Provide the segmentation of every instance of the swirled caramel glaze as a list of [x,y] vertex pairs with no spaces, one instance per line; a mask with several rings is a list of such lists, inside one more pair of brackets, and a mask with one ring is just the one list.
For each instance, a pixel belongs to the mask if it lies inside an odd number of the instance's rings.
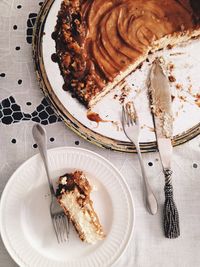
[[[91,106],[91,100],[105,91],[107,92],[112,86],[106,86],[117,80],[120,81],[119,77],[123,72],[127,75],[136,68],[138,64],[142,62],[150,51],[160,49],[170,44],[170,38],[185,36],[193,37],[192,32],[199,28],[200,8],[200,1],[178,0],[84,0],[80,2],[77,0],[64,0],[61,7],[56,28],[56,43],[57,53],[60,59],[59,65],[67,87],[87,106]],[[179,43],[173,40],[173,44]],[[182,37],[179,42],[184,41]],[[135,66],[131,70],[130,66]],[[164,38],[168,38],[167,42]],[[200,34],[199,32],[194,35]]]
[[87,22],[88,32],[87,37],[90,43],[93,59],[102,71],[108,80],[112,80],[119,72],[124,70],[141,55],[148,52],[149,48],[154,41],[172,33],[189,29],[193,27],[193,21],[191,17],[191,13],[176,1],[138,0],[94,0],[86,12],[84,7],[83,9],[83,13]]

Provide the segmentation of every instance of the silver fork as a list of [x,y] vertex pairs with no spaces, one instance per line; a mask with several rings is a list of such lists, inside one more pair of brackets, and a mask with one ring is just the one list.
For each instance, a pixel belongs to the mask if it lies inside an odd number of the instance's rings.
[[69,221],[63,210],[60,206],[56,197],[52,182],[50,178],[50,174],[48,165],[47,148],[47,141],[46,132],[44,128],[38,124],[34,124],[32,131],[33,137],[38,146],[39,151],[42,159],[44,163],[45,168],[48,180],[49,187],[51,195],[50,212],[51,218],[53,225],[54,230],[57,238],[58,243],[64,242],[68,240],[69,234]]
[[140,131],[140,127],[138,118],[133,102],[129,102],[123,106],[122,109],[122,123],[124,131],[128,139],[133,143],[134,143],[138,156],[141,168],[144,184],[145,193],[146,201],[146,206],[149,212],[153,215],[157,213],[158,206],[157,201],[152,191],[148,181],[147,176],[144,165],[140,149],[139,140]]

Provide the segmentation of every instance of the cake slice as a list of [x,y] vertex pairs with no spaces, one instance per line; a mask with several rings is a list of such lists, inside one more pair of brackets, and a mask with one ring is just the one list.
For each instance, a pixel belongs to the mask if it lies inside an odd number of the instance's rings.
[[94,210],[92,200],[90,199],[90,195],[92,188],[87,179],[84,173],[80,171],[76,171],[73,173],[65,174],[59,178],[59,182],[58,187],[56,193],[57,198],[61,206],[66,214],[73,224],[81,240],[93,244],[100,240],[104,239],[105,235],[102,227],[100,223],[97,215]]
[[64,0],[61,5],[54,34],[52,35],[56,43],[56,49],[57,59],[64,81],[64,90],[68,90],[87,107],[91,107],[128,75],[139,67],[146,59],[149,53],[185,42],[192,38],[197,38],[200,34],[200,1],[196,0]]

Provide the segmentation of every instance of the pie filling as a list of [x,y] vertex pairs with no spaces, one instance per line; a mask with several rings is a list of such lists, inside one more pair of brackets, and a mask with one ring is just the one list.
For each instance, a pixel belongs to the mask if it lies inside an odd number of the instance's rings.
[[137,68],[146,58],[149,52],[158,50],[166,47],[169,45],[173,46],[189,39],[200,35],[200,2],[187,0],[92,0],[63,0],[58,16],[57,23],[53,37],[56,42],[56,55],[64,81],[64,90],[70,90],[85,106],[89,107],[96,103],[100,98],[110,90],[125,77]]
[[94,210],[92,201],[90,198],[90,194],[92,189],[85,175],[81,171],[77,171],[60,177],[59,182],[58,188],[56,194],[57,197],[60,204],[64,210],[66,214],[72,222],[81,240],[85,241],[85,242],[93,244],[100,240],[104,239],[105,235],[104,233],[98,217]]

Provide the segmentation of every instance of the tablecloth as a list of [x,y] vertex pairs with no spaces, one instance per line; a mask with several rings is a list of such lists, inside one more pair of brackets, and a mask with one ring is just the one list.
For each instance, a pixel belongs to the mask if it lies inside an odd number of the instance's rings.
[[[159,210],[156,216],[149,215],[144,206],[142,188],[142,181],[139,163],[136,155],[116,152],[99,148],[81,139],[66,127],[54,112],[40,90],[36,80],[32,59],[32,50],[31,46],[33,27],[38,12],[42,3],[38,0],[0,0],[0,163],[0,192],[1,194],[9,178],[19,165],[38,152],[37,147],[32,138],[31,129],[34,122],[38,122],[45,126],[48,133],[48,148],[60,146],[79,146],[96,152],[110,160],[123,174],[130,188],[134,199],[135,215],[135,227],[133,237],[125,253],[115,266],[120,267],[180,267],[200,267],[200,256],[199,252],[200,244],[200,142],[199,136],[183,145],[174,148],[173,163],[175,196],[180,215],[181,236],[177,239],[171,240],[164,237],[162,225],[162,210],[164,199],[163,187],[164,179],[158,153],[143,154],[144,161],[152,187],[157,197],[159,205]],[[17,266],[9,256],[1,240],[0,242],[0,266],[5,267]]]

